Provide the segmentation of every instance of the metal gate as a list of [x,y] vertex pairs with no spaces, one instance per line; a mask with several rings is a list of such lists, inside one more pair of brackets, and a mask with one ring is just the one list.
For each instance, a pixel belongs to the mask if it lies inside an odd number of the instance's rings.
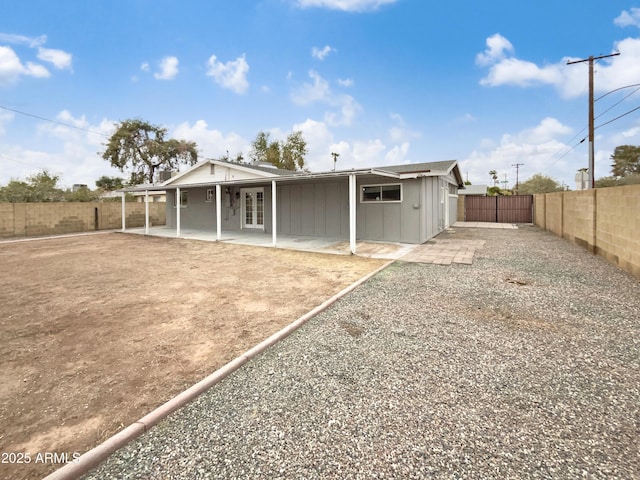
[[474,222],[513,223],[533,223],[533,195],[497,196],[474,196],[470,195],[465,197],[465,221]]

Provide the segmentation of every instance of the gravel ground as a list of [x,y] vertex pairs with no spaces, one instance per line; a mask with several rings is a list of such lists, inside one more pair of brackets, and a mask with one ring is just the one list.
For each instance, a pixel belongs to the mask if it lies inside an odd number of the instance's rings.
[[171,417],[114,455],[86,478],[103,479],[297,478],[302,479],[417,478],[640,478],[640,282],[597,257],[531,225],[515,230],[458,229],[440,237],[486,240],[485,248],[477,251],[473,265],[435,265],[397,262]]

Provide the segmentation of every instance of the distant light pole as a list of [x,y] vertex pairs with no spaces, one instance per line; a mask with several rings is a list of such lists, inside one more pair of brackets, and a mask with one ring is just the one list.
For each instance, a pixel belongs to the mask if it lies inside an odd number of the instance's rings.
[[333,157],[334,164],[333,169],[334,172],[336,169],[337,158],[338,158],[340,154],[338,153],[331,153],[331,154]]

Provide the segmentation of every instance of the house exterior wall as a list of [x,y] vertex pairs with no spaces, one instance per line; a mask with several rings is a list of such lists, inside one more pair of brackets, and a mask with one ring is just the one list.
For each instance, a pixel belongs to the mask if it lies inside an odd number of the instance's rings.
[[[327,237],[349,238],[348,183],[346,178],[334,181],[311,183],[302,183],[277,186],[277,233],[289,235],[303,235]],[[271,205],[271,194],[268,199],[270,211]],[[269,226],[271,215],[269,211]]]
[[[358,181],[357,218],[357,238],[365,240],[384,241],[407,243],[421,243],[421,223],[424,211],[424,205],[421,199],[422,183],[421,179],[399,180],[388,178],[377,178],[371,181],[364,179]],[[374,184],[397,184],[402,183],[402,201],[398,203],[374,202],[368,203],[362,202],[360,196],[363,185]]]
[[[450,188],[449,178],[425,177],[401,180],[377,176],[357,178],[356,220],[356,237],[361,240],[385,241],[416,244],[423,243],[445,229],[445,210],[449,209],[449,224],[454,223],[457,217],[456,205],[457,199]],[[277,183],[277,233],[285,235],[292,235],[349,238],[349,216],[348,177],[343,177],[311,182]],[[207,189],[216,189],[212,187],[186,188],[180,190],[188,192],[188,204],[181,209],[181,228],[216,231],[216,210],[215,201],[206,201]],[[222,186],[222,218],[221,225],[223,231],[239,231],[242,227],[241,193],[243,186]],[[398,202],[362,202],[363,186],[393,184],[402,184],[402,200]],[[264,188],[264,233],[272,233],[272,199],[271,182],[268,180],[260,186]],[[175,190],[167,190],[166,217],[167,226],[176,227]]]
[[423,243],[436,235],[442,231],[441,223],[439,217],[441,208],[440,203],[440,180],[436,177],[422,177],[423,187],[423,200],[422,204],[424,207],[422,235],[420,243]]

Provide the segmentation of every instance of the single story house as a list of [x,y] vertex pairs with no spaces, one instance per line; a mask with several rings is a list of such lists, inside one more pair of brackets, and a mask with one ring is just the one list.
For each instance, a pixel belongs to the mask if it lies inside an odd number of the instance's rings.
[[382,241],[416,244],[424,243],[456,221],[458,189],[465,188],[456,160],[315,173],[284,170],[268,165],[243,164],[219,160],[205,160],[157,185],[126,188],[122,192],[143,191],[147,197],[154,191],[166,191],[166,225],[176,229],[176,236],[180,236],[181,229],[192,229],[216,232],[218,241],[222,238],[222,231],[249,230],[273,235],[273,245],[277,245],[277,235],[309,236],[342,238],[350,241],[351,251],[355,253],[356,240]]

